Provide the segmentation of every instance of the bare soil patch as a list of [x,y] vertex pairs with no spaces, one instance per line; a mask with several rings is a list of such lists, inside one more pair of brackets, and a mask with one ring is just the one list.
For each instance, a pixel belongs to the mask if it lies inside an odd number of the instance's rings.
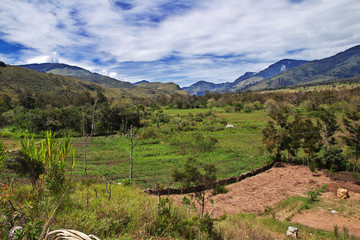
[[[322,196],[332,196],[334,201],[334,205],[343,205],[345,201],[353,206],[360,205],[360,201],[357,199],[360,194],[360,186],[350,182],[346,182],[338,180],[332,180],[324,171],[320,171],[316,174],[310,171],[307,166],[284,164],[284,167],[274,167],[267,171],[233,184],[226,186],[229,191],[228,193],[214,196],[214,204],[206,203],[205,211],[216,217],[223,215],[225,213],[230,215],[240,213],[263,213],[269,207],[273,207],[285,199],[290,196],[306,196],[306,191],[319,188],[325,184],[329,186],[327,192]],[[351,215],[342,214],[334,215],[328,209],[320,211],[320,207],[315,209],[307,210],[300,214],[296,214],[292,219],[296,222],[316,228],[333,231],[334,225],[339,226],[339,231],[344,226],[348,228],[350,234],[360,236],[360,209],[353,211]],[[350,201],[344,200],[336,199],[336,191],[338,187],[343,187],[349,189],[350,193]],[[182,204],[183,195],[171,195],[170,197],[174,199],[177,204]],[[327,206],[324,204],[321,209]]]

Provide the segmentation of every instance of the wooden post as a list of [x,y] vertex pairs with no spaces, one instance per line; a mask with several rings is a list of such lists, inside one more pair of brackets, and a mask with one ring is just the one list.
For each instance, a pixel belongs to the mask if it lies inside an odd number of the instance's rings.
[[130,125],[130,141],[131,145],[130,150],[130,179],[134,178],[133,177],[133,138],[132,125]]
[[111,196],[111,180],[109,180],[108,185],[109,195],[108,200],[110,200]]
[[85,173],[87,176],[86,161],[86,149],[85,134],[85,117],[84,113],[82,117],[83,123],[83,140],[84,156],[84,167]]

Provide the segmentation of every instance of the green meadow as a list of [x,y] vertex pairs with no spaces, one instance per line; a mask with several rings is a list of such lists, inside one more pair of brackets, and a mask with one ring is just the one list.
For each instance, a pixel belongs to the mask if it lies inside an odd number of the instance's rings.
[[[182,166],[188,158],[192,158],[200,162],[216,164],[218,179],[237,175],[261,166],[269,161],[264,151],[261,132],[269,118],[264,110],[256,111],[249,113],[226,113],[223,108],[215,108],[211,112],[207,109],[164,110],[164,114],[168,117],[167,121],[160,124],[159,128],[153,123],[142,129],[135,129],[133,157],[134,167],[133,171],[136,183],[143,187],[151,187],[158,183],[168,186],[174,185],[171,174],[174,168]],[[121,181],[129,177],[130,171],[130,141],[128,135],[116,135],[86,138],[86,164],[87,174],[91,176],[98,176],[116,181]],[[76,166],[74,172],[77,176],[85,175],[83,138],[74,138],[73,142],[76,152]],[[226,128],[226,124],[232,124],[234,128]]]

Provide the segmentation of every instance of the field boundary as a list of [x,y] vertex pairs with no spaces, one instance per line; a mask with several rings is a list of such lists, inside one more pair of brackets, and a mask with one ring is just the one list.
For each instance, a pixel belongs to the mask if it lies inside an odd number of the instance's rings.
[[191,193],[199,191],[208,190],[213,189],[215,185],[219,184],[220,185],[227,185],[241,181],[249,177],[251,177],[264,172],[272,168],[276,161],[275,161],[256,169],[242,173],[237,176],[227,178],[218,180],[212,185],[205,185],[203,184],[188,188],[185,189],[181,188],[169,188],[160,189],[152,188],[144,189],[143,191],[148,194],[159,195],[165,195],[182,194]]

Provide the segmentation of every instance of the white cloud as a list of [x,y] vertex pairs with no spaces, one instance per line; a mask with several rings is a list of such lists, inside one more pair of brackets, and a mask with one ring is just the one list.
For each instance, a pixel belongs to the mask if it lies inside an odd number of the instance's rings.
[[[247,71],[258,71],[283,58],[304,59],[309,60],[327,57],[360,43],[360,2],[356,0],[305,0],[295,3],[288,0],[229,0],[225,1],[217,0],[182,1],[185,4],[194,6],[177,11],[161,8],[161,4],[172,2],[168,0],[140,0],[128,1],[132,6],[127,11],[115,6],[115,0],[107,1],[90,0],[84,1],[63,0],[59,1],[41,1],[1,0],[0,5],[0,38],[8,42],[21,44],[27,48],[17,60],[6,55],[8,59],[14,63],[51,61],[62,62],[85,67],[92,71],[100,71],[105,68],[108,76],[131,81],[146,79],[150,80],[163,79],[179,79],[179,85],[199,80],[216,81],[231,81]],[[133,63],[130,69],[122,69],[130,61],[140,62],[137,67]],[[177,62],[172,60],[163,60],[175,56],[181,58]]]

